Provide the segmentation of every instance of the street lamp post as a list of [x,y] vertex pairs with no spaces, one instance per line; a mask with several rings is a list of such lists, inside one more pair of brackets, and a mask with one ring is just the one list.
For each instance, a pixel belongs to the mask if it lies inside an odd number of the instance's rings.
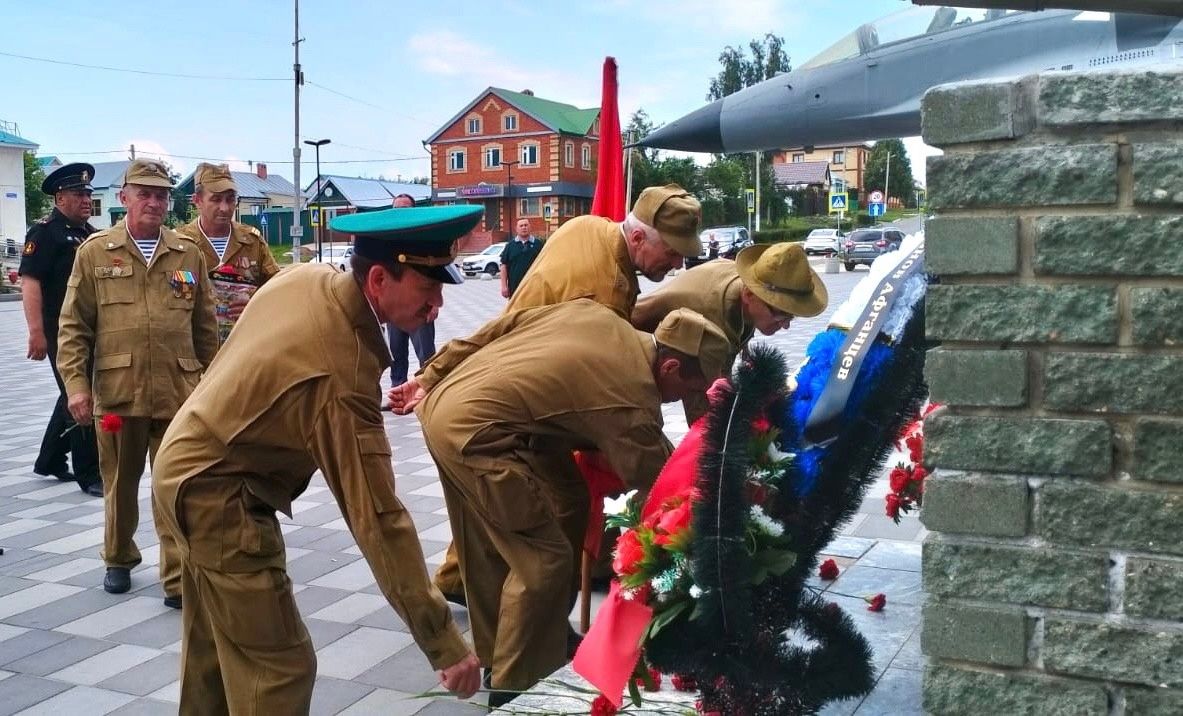
[[316,235],[317,261],[322,261],[323,228],[325,221],[322,205],[321,186],[321,175],[319,163],[319,150],[321,146],[329,144],[331,140],[327,138],[314,141],[310,140],[304,140],[304,143],[315,148],[315,158],[317,178],[317,207],[318,221]]
[[507,218],[507,231],[512,236],[514,232],[514,207],[512,195],[512,166],[519,164],[519,161],[502,161],[507,170],[506,197],[508,201]]

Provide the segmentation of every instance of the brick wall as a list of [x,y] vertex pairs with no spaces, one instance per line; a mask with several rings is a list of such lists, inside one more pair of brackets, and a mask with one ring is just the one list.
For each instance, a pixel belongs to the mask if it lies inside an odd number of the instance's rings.
[[926,460],[934,470],[921,519],[932,533],[924,545],[923,576],[927,595],[921,645],[928,658],[924,689],[924,710],[938,714],[1183,714],[1183,72],[1134,72],[1113,74],[1052,73],[1015,81],[952,85],[931,90],[923,102],[924,139],[946,151],[928,162],[929,203],[936,216],[927,222],[927,267],[940,278],[927,297],[927,332],[941,347],[932,351],[926,368],[933,398],[950,409],[928,421]]

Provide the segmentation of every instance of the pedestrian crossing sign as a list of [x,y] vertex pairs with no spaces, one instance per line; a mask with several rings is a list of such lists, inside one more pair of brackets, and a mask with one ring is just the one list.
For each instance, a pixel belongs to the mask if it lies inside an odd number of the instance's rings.
[[847,205],[848,199],[847,195],[844,191],[843,193],[833,193],[829,194],[829,213],[835,213],[844,212],[848,209]]

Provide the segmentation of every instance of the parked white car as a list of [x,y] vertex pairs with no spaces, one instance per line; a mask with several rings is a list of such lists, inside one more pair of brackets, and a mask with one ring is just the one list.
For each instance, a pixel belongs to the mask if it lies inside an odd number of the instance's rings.
[[493,244],[478,254],[464,258],[460,263],[461,269],[466,276],[472,277],[480,273],[485,273],[491,276],[498,275],[500,268],[500,256],[507,242]]
[[353,254],[353,245],[331,244],[322,244],[322,255],[319,259],[314,254],[310,262],[313,263],[322,263],[335,265],[346,271],[350,269],[350,259]]
[[821,254],[819,255],[836,254],[839,250],[839,242],[843,235],[836,229],[814,229],[807,235],[803,247],[806,254],[810,255]]

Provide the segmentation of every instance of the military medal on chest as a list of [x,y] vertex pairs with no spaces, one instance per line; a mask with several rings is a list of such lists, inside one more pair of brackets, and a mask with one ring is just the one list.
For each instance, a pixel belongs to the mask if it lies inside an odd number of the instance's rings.
[[193,272],[185,270],[176,270],[171,272],[169,282],[173,290],[174,297],[192,300],[194,288],[196,285],[196,278]]

